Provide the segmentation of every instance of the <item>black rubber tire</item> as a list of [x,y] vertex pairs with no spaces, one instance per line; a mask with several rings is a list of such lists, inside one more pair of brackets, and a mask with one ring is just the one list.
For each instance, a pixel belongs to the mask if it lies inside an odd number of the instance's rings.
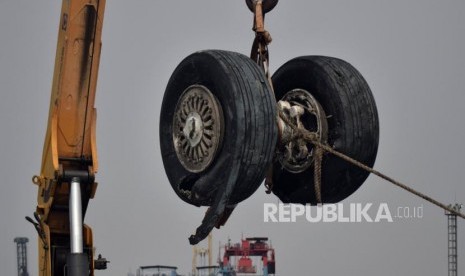
[[[276,98],[278,102],[287,92],[297,88],[304,89],[311,93],[322,106],[328,118],[328,144],[337,150],[369,166],[373,166],[376,158],[379,140],[379,124],[377,110],[374,98],[367,83],[359,72],[347,62],[336,58],[320,56],[303,56],[291,60],[278,69],[272,78]],[[322,185],[321,190],[323,203],[333,203],[341,201],[357,190],[370,174],[330,154],[326,154],[323,159],[322,168]],[[301,173],[296,174],[286,171],[277,160],[273,166],[273,191],[283,202],[290,203],[317,204],[314,188],[313,166]]]
[[[177,195],[186,202],[198,206],[211,206],[218,192],[223,192],[227,189],[233,189],[227,204],[235,204],[247,198],[257,190],[265,176],[267,170],[271,165],[277,138],[276,116],[274,96],[263,72],[250,58],[238,53],[216,50],[208,50],[194,53],[183,60],[175,70],[170,79],[165,92],[162,105],[159,128],[161,150],[164,167],[169,180]],[[185,89],[194,84],[206,86],[216,97],[223,110],[224,122],[224,132],[222,143],[212,164],[205,170],[199,173],[193,173],[186,170],[177,158],[173,143],[173,132],[172,125],[175,107],[179,98]],[[209,192],[199,198],[193,196],[192,189]],[[233,183],[234,187],[226,187],[226,182]]]
[[[267,13],[271,11],[278,3],[278,0],[263,0],[262,3],[262,5],[263,13]],[[251,12],[254,12],[255,8],[254,1],[252,0],[246,0],[246,3],[248,7]]]

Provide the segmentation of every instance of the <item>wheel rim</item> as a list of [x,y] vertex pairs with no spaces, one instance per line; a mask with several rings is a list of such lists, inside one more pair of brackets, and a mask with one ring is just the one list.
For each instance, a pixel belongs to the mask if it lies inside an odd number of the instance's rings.
[[[303,128],[316,134],[319,138],[321,142],[325,142],[327,139],[328,128],[326,115],[322,107],[316,99],[307,91],[303,89],[295,89],[285,94],[278,103],[278,107],[287,118],[299,128]],[[314,156],[313,152],[314,146],[300,137],[296,137],[290,127],[281,120],[279,120],[280,138],[279,146],[277,148],[277,158],[283,167],[291,173],[300,173],[308,169],[312,164],[314,160]]]
[[215,158],[221,143],[223,131],[223,116],[221,107],[217,99],[206,87],[198,85],[192,85],[183,92],[177,103],[175,110],[173,124],[173,140],[175,151],[180,162],[187,171],[198,173],[207,169]]

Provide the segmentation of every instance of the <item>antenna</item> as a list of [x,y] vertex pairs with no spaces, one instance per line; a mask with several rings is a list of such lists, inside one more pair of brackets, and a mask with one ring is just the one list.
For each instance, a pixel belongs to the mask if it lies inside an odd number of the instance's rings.
[[[446,211],[445,215],[447,216],[448,220],[448,276],[458,276],[457,257],[457,213]],[[449,205],[449,208],[459,213],[464,204],[456,203],[455,205]]]
[[14,239],[14,241],[17,246],[17,260],[18,276],[29,276],[27,269],[27,246],[28,238],[22,237],[18,237]]

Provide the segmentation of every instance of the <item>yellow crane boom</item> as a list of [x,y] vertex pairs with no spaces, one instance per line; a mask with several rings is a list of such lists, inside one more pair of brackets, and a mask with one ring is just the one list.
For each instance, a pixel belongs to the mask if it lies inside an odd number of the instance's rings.
[[96,111],[94,105],[101,49],[101,37],[105,4],[105,0],[63,0],[60,20],[55,64],[47,131],[46,133],[40,175],[33,177],[33,182],[38,185],[37,209],[34,214],[36,221],[26,218],[35,225],[39,235],[39,276],[58,275],[94,275],[94,269],[103,269],[106,265],[106,259],[93,260],[93,241],[91,228],[83,223],[89,200],[94,197],[97,185],[94,180],[98,167],[96,143]]

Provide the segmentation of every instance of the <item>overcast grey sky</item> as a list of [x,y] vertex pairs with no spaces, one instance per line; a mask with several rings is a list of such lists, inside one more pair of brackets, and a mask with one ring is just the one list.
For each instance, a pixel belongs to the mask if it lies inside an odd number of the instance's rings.
[[[165,86],[174,68],[188,54],[201,49],[224,49],[248,54],[253,37],[251,30],[252,17],[243,0],[229,1],[224,0],[138,1],[107,0],[103,33],[103,44],[96,105],[98,110],[97,133],[100,169],[97,179],[99,185],[95,199],[91,201],[85,221],[93,227],[96,250],[110,260],[109,269],[96,275],[124,275],[142,265],[162,264],[179,266],[181,274],[190,271],[192,251],[187,239],[201,221],[205,210],[190,206],[178,199],[168,182],[161,161],[158,137],[159,113]],[[272,72],[290,58],[302,55],[330,55],[347,60],[361,72],[372,88],[378,106],[381,128],[379,153],[375,167],[446,203],[465,202],[465,187],[462,182],[465,165],[465,110],[465,2],[461,0],[440,1],[436,0],[335,0],[331,1],[283,0],[267,17],[266,25],[275,40],[270,46]],[[446,218],[443,211],[372,176],[365,184],[343,203],[387,202],[391,208],[424,206],[424,219],[396,220],[392,223],[322,223],[268,224],[263,222],[263,203],[279,201],[275,196],[265,194],[263,187],[238,207],[224,228],[214,231],[214,243],[239,240],[242,236],[269,236],[276,250],[278,275],[407,275],[412,276],[445,275],[447,270]],[[16,254],[13,239],[17,236],[29,236],[29,275],[37,276],[36,232],[23,216],[32,214],[36,205],[36,189],[30,178],[39,172],[48,111],[61,1],[0,0],[0,124],[1,128],[0,201],[0,266],[2,275],[14,275],[16,271]],[[465,223],[459,219],[459,270],[465,271]]]

